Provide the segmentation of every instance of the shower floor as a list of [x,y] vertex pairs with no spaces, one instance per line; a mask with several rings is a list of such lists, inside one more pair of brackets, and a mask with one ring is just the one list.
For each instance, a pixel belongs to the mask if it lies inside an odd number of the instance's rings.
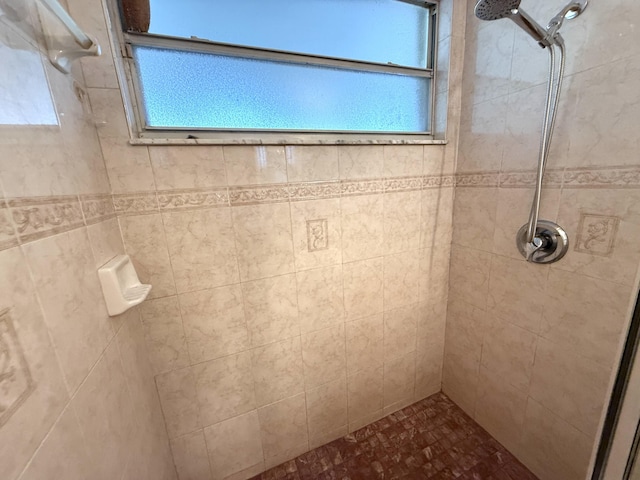
[[309,452],[256,476],[252,480],[300,480],[313,479],[330,480],[408,479],[511,480],[537,480],[536,476],[529,471],[497,441],[442,393],[437,393],[348,435]]

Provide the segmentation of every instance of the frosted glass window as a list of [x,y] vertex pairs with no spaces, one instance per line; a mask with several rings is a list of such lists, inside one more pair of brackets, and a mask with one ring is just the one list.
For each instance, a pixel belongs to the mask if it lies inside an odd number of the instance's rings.
[[380,63],[425,68],[427,63],[430,12],[425,6],[397,0],[151,0],[151,20],[150,33],[186,38],[196,37],[217,42]]
[[149,47],[135,46],[134,55],[142,89],[147,126],[156,128],[282,130],[394,132],[424,132],[429,130],[429,107],[428,103],[431,79],[420,76],[354,70],[317,65],[309,65]]

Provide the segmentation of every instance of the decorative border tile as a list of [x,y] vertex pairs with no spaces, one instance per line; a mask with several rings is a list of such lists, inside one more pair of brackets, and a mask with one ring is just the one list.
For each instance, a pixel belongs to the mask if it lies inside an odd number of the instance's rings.
[[159,191],[157,197],[160,210],[175,210],[196,209],[220,207],[229,205],[229,194],[225,187],[220,189]]
[[59,197],[42,197],[10,199],[9,204],[14,224],[21,242],[29,242],[84,226],[84,220],[79,198],[75,196],[61,196]]
[[467,187],[491,187],[498,186],[499,182],[499,172],[480,172],[478,173],[465,173],[456,175],[456,186]]
[[365,179],[361,180],[344,180],[340,181],[341,196],[360,195],[379,193],[383,193],[383,179]]
[[19,242],[11,220],[10,213],[6,200],[0,200],[0,250],[8,249],[19,245]]
[[454,187],[456,179],[455,175],[446,175],[442,176],[422,176],[422,189]]
[[640,167],[629,167],[598,168],[590,169],[567,169],[564,173],[564,187],[571,188],[640,188]]
[[229,188],[229,200],[231,205],[245,205],[286,202],[289,201],[289,184],[275,184],[271,185],[245,186]]
[[119,215],[130,215],[150,213],[155,213],[159,212],[157,196],[155,192],[147,192],[149,193],[129,194],[119,194],[113,195],[113,201],[115,212]]
[[423,180],[421,176],[413,176],[411,177],[404,177],[384,178],[383,184],[384,192],[406,192],[410,191],[421,190],[422,186]]
[[85,223],[89,225],[101,222],[116,217],[112,196],[109,194],[102,194],[100,195],[84,195],[80,197],[82,210],[84,215]]
[[[537,178],[537,171],[513,171],[511,172],[500,172],[499,183],[500,188],[517,188],[534,186]],[[543,185],[549,187],[561,187],[563,180],[563,171],[553,170],[549,170],[545,172],[543,179]]]
[[341,187],[340,182],[323,182],[290,184],[290,200],[295,201],[312,200],[333,198],[340,197],[341,191]]

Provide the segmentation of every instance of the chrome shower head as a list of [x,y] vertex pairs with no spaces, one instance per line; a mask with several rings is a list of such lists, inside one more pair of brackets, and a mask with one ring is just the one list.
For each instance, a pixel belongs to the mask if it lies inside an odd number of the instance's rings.
[[476,5],[474,10],[475,14],[479,19],[488,21],[500,19],[513,15],[513,11],[518,9],[518,8],[522,0],[480,0]]
[[517,24],[536,40],[543,48],[551,45],[552,41],[549,37],[547,31],[541,26],[519,7],[521,0],[479,0],[475,7],[475,15],[482,20],[495,20],[505,18],[509,18]]

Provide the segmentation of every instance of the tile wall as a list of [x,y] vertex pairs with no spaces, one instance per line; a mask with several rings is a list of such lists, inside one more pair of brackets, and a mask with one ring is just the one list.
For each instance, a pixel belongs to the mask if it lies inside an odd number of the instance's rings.
[[[145,336],[179,479],[246,478],[332,440],[440,390],[446,313],[455,151],[444,145],[261,146],[163,145],[152,146],[130,145],[122,99],[111,56],[83,62],[91,83],[88,90],[126,252],[131,255],[142,280],[154,285],[150,297],[140,308]],[[439,91],[459,96],[460,84],[449,68],[451,2],[443,2],[440,53],[442,58]],[[71,12],[89,31],[95,31],[106,46],[109,42],[99,2],[70,2]],[[439,115],[439,129],[454,128],[455,122]],[[441,113],[456,107],[452,102],[440,106]]]
[[107,316],[96,269],[124,249],[86,87],[96,85],[77,65],[70,76],[55,71],[43,50],[41,27],[33,2],[2,2],[0,6],[0,192],[0,463],[3,480],[52,478],[79,479],[176,479],[176,474],[144,338],[144,329],[137,309],[115,318]]
[[[557,221],[570,235],[570,250],[564,259],[551,265],[528,265],[515,248],[514,235],[527,220],[532,195],[545,87],[548,55],[510,21],[481,22],[473,17],[473,1],[466,2],[468,7],[456,189],[453,215],[454,225],[444,368],[443,390],[541,478],[564,480],[585,478],[607,391],[634,290],[636,269],[640,259],[639,233],[640,175],[636,126],[640,123],[639,94],[640,40],[633,20],[640,17],[640,8],[635,2],[620,0],[613,2],[591,2],[583,16],[565,23],[562,31],[567,45],[567,74],[542,199],[542,218]],[[524,1],[521,7],[544,24],[565,3],[561,1]]]

